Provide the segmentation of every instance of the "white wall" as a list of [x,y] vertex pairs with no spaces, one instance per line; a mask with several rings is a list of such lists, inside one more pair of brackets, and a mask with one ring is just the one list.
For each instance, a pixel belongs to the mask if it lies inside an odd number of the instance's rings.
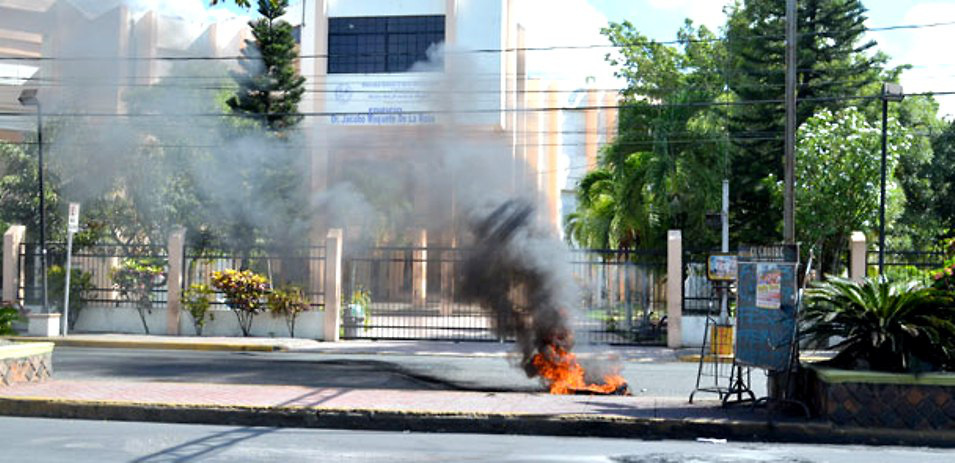
[[[136,309],[129,307],[86,307],[81,312],[73,333],[117,333],[144,334],[142,323]],[[214,319],[208,321],[203,330],[203,336],[221,336],[238,337],[242,336],[235,314],[230,309],[214,309]],[[324,311],[312,311],[302,313],[296,321],[296,338],[323,340]],[[255,316],[252,325],[252,336],[267,337],[288,337],[289,333],[284,318],[272,316],[266,313]],[[166,311],[163,307],[152,310],[152,314],[147,314],[147,322],[151,334],[166,334]],[[189,336],[196,335],[190,314],[184,312],[181,317],[180,333]]]
[[463,53],[456,59],[454,55],[450,55],[447,60],[452,70],[461,76],[455,80],[464,80],[467,84],[459,87],[462,95],[470,95],[470,100],[458,105],[481,112],[459,116],[457,122],[467,124],[503,126],[506,114],[499,111],[504,107],[505,89],[504,53],[496,52],[473,52],[481,50],[500,50],[507,47],[503,39],[506,26],[504,12],[505,0],[458,0],[456,14],[456,40],[451,50]]

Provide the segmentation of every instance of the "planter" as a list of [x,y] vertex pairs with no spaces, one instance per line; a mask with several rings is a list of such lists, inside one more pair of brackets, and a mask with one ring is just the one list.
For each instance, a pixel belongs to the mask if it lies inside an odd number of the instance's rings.
[[28,316],[28,335],[33,336],[48,337],[59,336],[60,332],[61,317],[61,313],[30,313]]
[[838,425],[925,430],[955,430],[955,373],[900,374],[842,370],[809,365],[807,381],[810,406],[816,414]]
[[363,307],[357,304],[349,304],[345,311],[343,319],[343,325],[344,337],[349,338],[356,338],[364,328],[365,317]]
[[52,353],[55,345],[49,342],[7,343],[0,341],[0,386],[6,386],[26,382],[40,382],[52,376],[53,369],[52,362]]

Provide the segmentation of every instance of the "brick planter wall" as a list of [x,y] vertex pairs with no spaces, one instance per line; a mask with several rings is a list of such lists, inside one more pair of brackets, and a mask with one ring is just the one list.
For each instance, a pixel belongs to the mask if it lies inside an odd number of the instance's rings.
[[52,353],[53,347],[52,343],[34,343],[38,345],[6,344],[0,346],[0,387],[23,382],[39,382],[51,377],[53,372],[52,361]]
[[812,367],[810,375],[812,409],[816,414],[838,425],[924,430],[955,430],[955,374],[934,374],[913,375],[847,371]]

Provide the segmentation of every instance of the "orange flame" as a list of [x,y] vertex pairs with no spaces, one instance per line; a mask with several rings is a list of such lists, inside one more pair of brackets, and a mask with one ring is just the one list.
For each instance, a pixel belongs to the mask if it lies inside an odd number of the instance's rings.
[[567,352],[562,347],[548,346],[546,352],[535,354],[532,359],[532,363],[542,378],[550,383],[550,393],[563,395],[579,391],[588,391],[596,393],[607,394],[613,393],[626,383],[623,377],[617,374],[604,375],[604,384],[589,384],[584,380],[585,372],[573,353]]

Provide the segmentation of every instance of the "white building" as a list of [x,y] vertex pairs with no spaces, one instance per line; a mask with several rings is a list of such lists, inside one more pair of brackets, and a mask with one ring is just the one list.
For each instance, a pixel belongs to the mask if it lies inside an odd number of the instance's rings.
[[[311,117],[314,151],[312,173],[313,191],[323,191],[348,178],[349,165],[360,166],[363,161],[397,158],[398,164],[413,165],[414,151],[387,143],[417,133],[426,138],[429,126],[448,124],[485,137],[496,137],[510,146],[513,161],[510,166],[501,166],[502,174],[515,178],[516,183],[531,182],[546,205],[541,217],[559,231],[567,209],[573,205],[572,189],[582,170],[596,165],[597,146],[615,133],[615,110],[601,111],[598,107],[617,101],[592,91],[570,92],[548,81],[528,78],[525,41],[527,33],[518,18],[521,0],[307,0],[301,47],[301,71],[307,78],[311,97],[300,109],[321,117]],[[415,185],[404,185],[402,194],[412,198],[414,213],[436,205],[422,204]],[[443,59],[427,59],[437,47],[445,49]],[[322,141],[329,140],[361,140],[354,144]],[[443,205],[452,216],[454,205]],[[580,108],[560,111],[555,108]],[[382,140],[377,145],[367,140]]]

